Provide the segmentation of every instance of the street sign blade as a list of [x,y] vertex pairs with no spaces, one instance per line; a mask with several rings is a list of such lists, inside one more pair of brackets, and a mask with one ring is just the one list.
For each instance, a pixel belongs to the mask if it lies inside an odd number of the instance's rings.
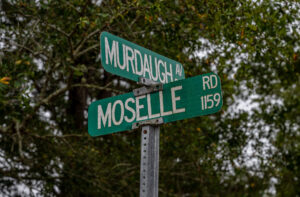
[[159,83],[167,83],[183,79],[185,78],[184,70],[182,64],[178,62],[158,54],[140,46],[119,37],[113,35],[107,32],[102,32],[100,36],[101,56],[101,62],[105,70],[113,74],[121,76],[125,78],[133,80],[138,82],[140,77],[143,77]]
[[149,93],[135,97],[133,92],[93,102],[89,107],[88,112],[88,131],[91,136],[95,136],[104,135],[116,132],[128,130],[132,129],[132,124],[138,122],[162,117],[164,123],[190,118],[198,116],[212,114],[217,112],[221,109],[223,101],[222,102],[221,82],[219,77],[213,73],[206,74],[162,85],[163,89],[156,92]]

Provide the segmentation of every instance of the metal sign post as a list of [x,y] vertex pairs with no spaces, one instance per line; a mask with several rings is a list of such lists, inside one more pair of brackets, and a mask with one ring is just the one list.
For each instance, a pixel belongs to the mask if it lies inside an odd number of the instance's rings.
[[158,126],[154,126],[148,125],[142,127],[141,138],[141,155],[140,178],[140,197],[158,197],[158,188],[159,166],[159,141],[160,127]]
[[[161,116],[160,118],[148,120],[132,124],[132,129],[142,127],[141,136],[141,153],[140,174],[140,197],[158,197],[158,193],[159,161],[159,146],[160,124],[163,124],[163,119]],[[161,85],[156,82],[143,78],[141,78],[138,82],[147,86],[134,90],[135,97],[142,94],[146,94],[151,92],[155,92],[162,88]]]

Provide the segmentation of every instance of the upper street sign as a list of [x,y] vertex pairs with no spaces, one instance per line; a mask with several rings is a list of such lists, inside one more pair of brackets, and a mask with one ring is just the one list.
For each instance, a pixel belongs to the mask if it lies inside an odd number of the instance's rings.
[[133,123],[162,117],[164,123],[204,115],[210,114],[220,111],[222,104],[222,98],[220,77],[213,73],[206,74],[166,84],[163,83],[162,90],[142,95],[135,97],[133,92],[108,98],[96,101],[89,106],[88,113],[88,131],[91,136],[98,136],[131,129]]
[[102,32],[100,37],[101,47],[101,61],[103,66],[105,70],[112,73],[135,81],[139,81],[139,78],[142,77],[149,79],[156,82],[163,83],[163,84],[179,80],[185,78],[184,70],[182,64],[151,51],[128,41],[113,35],[107,32]]

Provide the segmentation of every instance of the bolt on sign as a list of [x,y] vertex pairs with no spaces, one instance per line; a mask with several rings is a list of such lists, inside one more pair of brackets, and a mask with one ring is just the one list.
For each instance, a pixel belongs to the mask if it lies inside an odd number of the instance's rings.
[[198,116],[216,113],[221,109],[223,101],[222,102],[221,84],[220,79],[215,73],[209,73],[161,85],[162,89],[157,91],[135,96],[133,92],[108,98],[96,101],[89,106],[88,113],[88,131],[91,136],[98,136],[132,129],[132,125],[137,122],[154,119],[162,117],[164,123],[190,118]]
[[158,54],[119,37],[113,35],[107,32],[102,32],[100,36],[101,56],[101,61],[103,66],[106,71],[131,80],[138,81],[140,77],[146,78],[152,81],[158,82],[163,84],[183,79],[185,78],[184,70],[182,64],[178,62]]

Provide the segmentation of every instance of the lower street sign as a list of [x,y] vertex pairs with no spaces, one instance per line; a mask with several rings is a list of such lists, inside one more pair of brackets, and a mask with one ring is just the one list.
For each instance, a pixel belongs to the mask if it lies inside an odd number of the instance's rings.
[[139,93],[137,97],[133,92],[108,98],[96,101],[89,106],[88,113],[88,131],[91,136],[98,136],[132,129],[132,125],[137,122],[154,119],[162,117],[164,123],[190,118],[198,116],[216,113],[222,108],[222,97],[220,77],[213,73],[209,73],[165,84],[155,92],[144,91],[144,95]]

